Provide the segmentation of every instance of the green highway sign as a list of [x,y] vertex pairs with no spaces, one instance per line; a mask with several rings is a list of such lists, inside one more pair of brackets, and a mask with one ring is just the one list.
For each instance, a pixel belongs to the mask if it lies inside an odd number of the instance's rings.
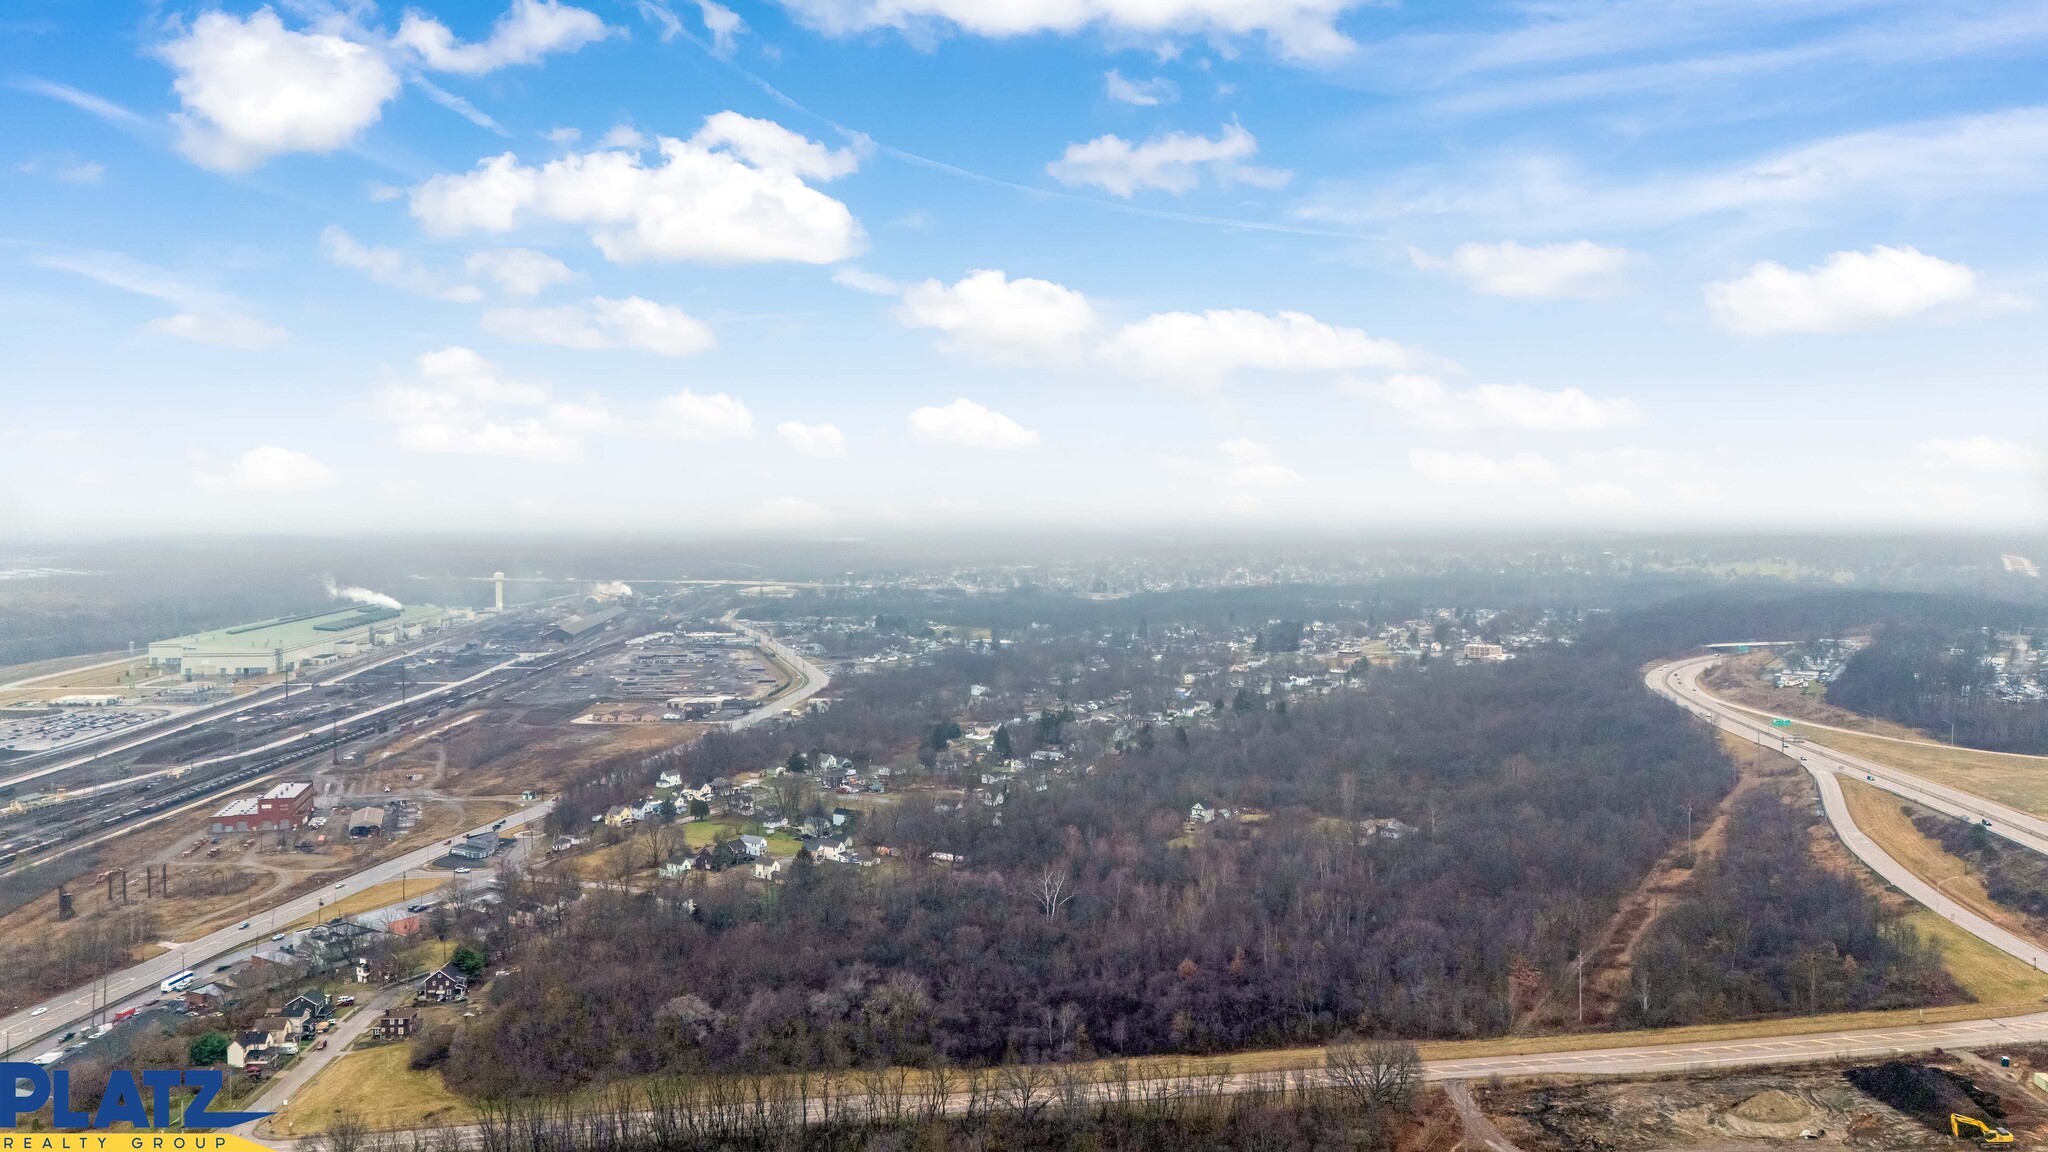
[[1792,722],[1788,719],[1773,719],[1771,722],[1773,726],[1782,727],[1786,727],[1790,726]]

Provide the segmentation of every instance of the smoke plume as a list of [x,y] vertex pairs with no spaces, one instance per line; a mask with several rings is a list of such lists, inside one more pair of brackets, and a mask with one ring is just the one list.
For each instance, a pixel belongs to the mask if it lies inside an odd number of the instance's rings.
[[338,587],[332,577],[324,577],[323,582],[324,589],[332,599],[345,600],[360,604],[398,610],[403,607],[400,601],[388,595],[357,586]]

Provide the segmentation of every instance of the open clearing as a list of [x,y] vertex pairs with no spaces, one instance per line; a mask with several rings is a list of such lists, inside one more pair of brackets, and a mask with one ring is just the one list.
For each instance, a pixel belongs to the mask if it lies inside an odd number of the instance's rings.
[[283,1136],[303,1136],[323,1132],[343,1115],[352,1115],[374,1130],[471,1122],[476,1113],[469,1103],[447,1089],[436,1071],[415,1072],[408,1067],[410,1044],[390,1044],[344,1054],[307,1085],[270,1121],[274,1133]]

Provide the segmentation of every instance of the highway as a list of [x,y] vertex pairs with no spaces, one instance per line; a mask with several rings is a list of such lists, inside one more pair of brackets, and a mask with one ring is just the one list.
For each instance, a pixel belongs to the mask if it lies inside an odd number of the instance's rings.
[[[1428,1060],[1423,1068],[1431,1081],[1457,1081],[1496,1076],[1577,1075],[1635,1076],[1914,1053],[1937,1049],[2048,1042],[2048,1010],[2021,1016],[1931,1024],[1909,1024],[1730,1040],[1618,1045],[1557,1052]],[[1793,747],[1819,786],[1825,814],[1850,850],[1888,881],[1965,930],[2021,960],[2037,966],[2046,949],[2003,930],[1948,899],[1890,857],[1856,827],[1843,799],[1838,772],[1875,776],[1891,790],[1932,805],[1937,800],[1962,811],[1989,814],[1996,830],[2029,847],[2048,843],[2048,830],[2039,819],[1810,742]],[[1678,661],[1652,668],[1644,678],[1649,689],[1744,737],[1776,740],[1779,733],[1757,714],[1709,695],[1695,683],[1700,672],[1717,657]],[[806,683],[748,719],[764,719],[803,702],[827,681],[823,672],[769,638],[741,624],[741,628],[805,675]],[[1303,1072],[1235,1073],[1226,1082],[1227,1091],[1244,1091],[1293,1080]],[[178,969],[179,961],[153,961],[165,974]],[[288,1139],[269,1141],[276,1148],[294,1148],[303,1142]],[[542,804],[521,814],[529,820],[546,810]],[[68,1002],[75,1007],[87,1002],[82,995]],[[1995,827],[2012,816],[2010,828]]]
[[[158,995],[158,983],[185,968],[200,969],[232,950],[265,940],[286,924],[320,912],[326,902],[398,877],[442,857],[447,850],[443,844],[433,844],[370,867],[340,882],[267,909],[251,913],[245,927],[226,927],[196,940],[179,943],[161,955],[118,972],[104,982],[99,1008],[114,1011],[148,1002]],[[81,987],[0,1020],[0,1031],[5,1033],[5,1052],[22,1051],[34,1056],[35,1045],[88,1019],[95,1009],[95,997],[91,987]],[[521,809],[504,818],[507,831],[544,818],[553,805],[550,800]]]
[[[153,999],[160,981],[185,968],[200,968],[234,949],[263,940],[284,924],[318,911],[326,900],[393,879],[444,855],[445,846],[431,845],[358,872],[341,883],[269,909],[252,912],[247,929],[225,928],[198,940],[181,943],[163,955],[116,973],[104,985],[98,1008],[117,1010]],[[27,1050],[45,1038],[59,1035],[89,1017],[95,1011],[95,995],[91,987],[82,987],[0,1020],[0,1054]],[[751,727],[800,706],[831,682],[828,674],[770,635],[740,623],[738,629],[797,671],[802,682],[756,711],[734,721],[733,728]],[[550,800],[520,810],[505,819],[508,829],[542,819],[553,805]],[[512,661],[412,698],[413,703],[426,696],[452,690],[517,664]],[[106,834],[110,837],[134,830],[126,828]]]
[[[1973,822],[1989,821],[1988,830],[2028,849],[2048,855],[2048,820],[1965,791],[1807,739],[1804,743],[1790,745],[1785,751],[1796,757],[1805,757],[1808,768],[1850,773],[1874,785],[1941,812]],[[1652,690],[1689,706],[1697,713],[1711,713],[1724,728],[1777,747],[1779,741],[1789,741],[1790,734],[1770,724],[1771,715],[1714,696],[1697,682],[1701,674],[1722,657],[1714,656],[1675,662],[1652,670],[1645,678]]]
[[740,730],[754,726],[806,702],[830,683],[830,675],[765,631],[739,621],[729,614],[727,620],[732,626],[796,671],[804,682],[766,705],[731,722],[728,726],[730,730]]
[[[1849,812],[1839,776],[1844,772],[1933,808],[1969,819],[1991,819],[1991,829],[2037,852],[2048,853],[2048,822],[1966,793],[1809,741],[1784,747],[1787,754],[1796,756],[1816,781],[1826,815],[1844,845],[1875,872],[1915,900],[2002,951],[2038,969],[2048,952],[2041,944],[2008,931],[1963,906],[1892,858],[1857,826]],[[1714,656],[1666,664],[1649,670],[1644,681],[1655,692],[1713,720],[1721,728],[1747,738],[1769,741],[1776,750],[1783,735],[1765,716],[1713,696],[1696,683],[1700,674],[1722,657]]]

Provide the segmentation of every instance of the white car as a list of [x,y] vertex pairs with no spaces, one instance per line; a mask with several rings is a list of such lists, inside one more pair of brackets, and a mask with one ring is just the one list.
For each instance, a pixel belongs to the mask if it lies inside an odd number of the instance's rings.
[[462,875],[469,874],[472,870],[467,867],[459,867],[454,870],[455,874]]
[[38,1017],[45,1014],[48,1010],[47,1007],[40,1006],[31,1010],[30,1015],[33,1017]]
[[345,887],[345,882],[341,882],[343,883],[338,883],[333,886],[337,890],[341,889]]

